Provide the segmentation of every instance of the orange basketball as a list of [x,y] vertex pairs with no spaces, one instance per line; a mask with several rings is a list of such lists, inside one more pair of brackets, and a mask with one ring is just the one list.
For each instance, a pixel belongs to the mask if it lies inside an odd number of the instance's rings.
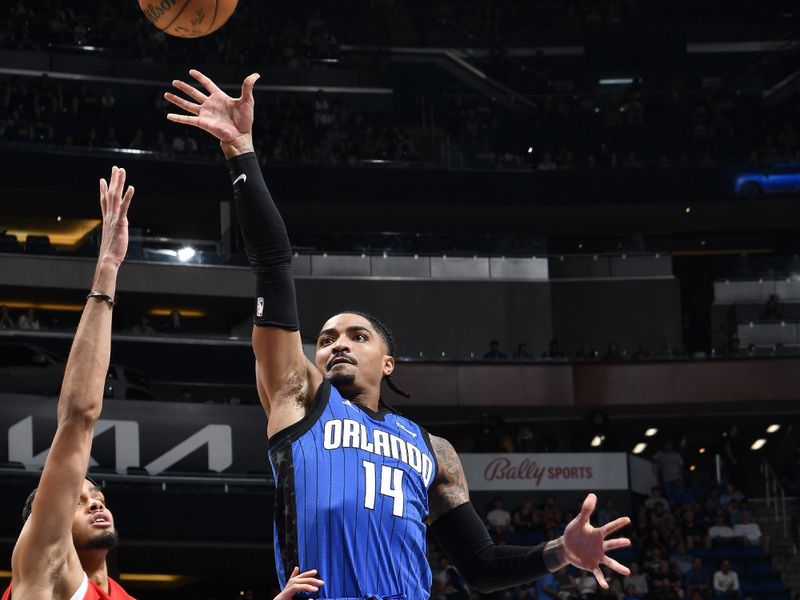
[[159,29],[170,35],[185,38],[193,38],[205,36],[215,31],[225,24],[237,7],[238,0],[139,0],[140,8],[151,22]]

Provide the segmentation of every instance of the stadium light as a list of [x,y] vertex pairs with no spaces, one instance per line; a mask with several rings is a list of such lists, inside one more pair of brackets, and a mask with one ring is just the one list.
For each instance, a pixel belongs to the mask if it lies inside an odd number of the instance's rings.
[[763,438],[758,438],[751,446],[751,450],[756,451],[760,449],[766,444],[767,440]]
[[778,424],[772,424],[766,429],[767,433],[773,433],[777,432],[780,428],[781,426]]
[[633,454],[640,454],[646,449],[647,445],[646,443],[642,442],[638,443],[637,443],[633,450]]
[[658,432],[658,428],[648,428],[645,433],[646,438],[647,437],[651,437],[655,436]]
[[591,443],[591,447],[597,447],[601,446],[605,438],[605,436],[599,435],[595,435],[592,440]]
[[177,251],[177,256],[180,262],[186,262],[192,259],[196,255],[196,251],[192,248],[187,246]]
[[599,80],[599,85],[630,85],[634,83],[634,78],[604,78]]

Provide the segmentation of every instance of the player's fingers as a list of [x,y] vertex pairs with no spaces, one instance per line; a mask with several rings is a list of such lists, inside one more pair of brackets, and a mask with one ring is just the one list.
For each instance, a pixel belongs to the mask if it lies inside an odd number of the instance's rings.
[[191,116],[178,114],[174,113],[167,113],[167,119],[176,123],[195,126],[199,126],[199,117],[195,116]]
[[201,84],[209,93],[221,92],[220,88],[209,78],[196,69],[190,69],[189,74]]
[[324,585],[324,581],[316,578],[310,577],[302,577],[302,575],[295,578],[294,581],[295,583],[308,584],[318,586]]
[[317,570],[316,569],[312,569],[298,574],[299,577],[312,577],[317,574]]
[[302,591],[315,592],[319,591],[317,587],[309,584],[293,584],[289,588],[296,593]]
[[99,182],[99,187],[101,210],[103,215],[105,215],[107,208],[107,204],[108,185],[105,179],[101,178]]
[[630,571],[628,568],[612,558],[605,555],[601,560],[601,562],[616,572],[624,576],[630,575]]
[[196,88],[180,80],[173,80],[172,85],[176,88],[184,93],[189,97],[199,103],[202,103],[209,98]]
[[583,503],[579,517],[581,521],[588,522],[596,506],[597,498],[595,494],[589,493]]
[[171,103],[188,112],[195,115],[198,115],[200,111],[200,105],[195,103],[190,102],[185,99],[175,95],[169,92],[164,93],[164,98]]
[[299,571],[299,567],[297,566],[295,566],[290,575],[290,579],[295,577],[298,575]]
[[603,551],[607,552],[622,548],[629,547],[631,543],[630,539],[626,538],[614,538],[616,539],[607,540],[603,542]]
[[109,208],[112,208],[115,196],[118,192],[119,188],[119,184],[120,170],[117,166],[112,167],[112,172],[109,184]]
[[608,589],[609,586],[601,570],[597,567],[598,568],[593,569],[592,572],[598,583],[603,590]]
[[256,82],[261,76],[257,73],[253,73],[245,79],[242,85],[242,90],[241,95],[242,99],[249,102],[253,100],[253,88]]
[[602,526],[601,529],[601,534],[604,538],[622,528],[630,524],[630,519],[627,517],[621,517]]
[[126,215],[135,192],[135,188],[129,185],[122,200],[120,208],[120,213],[122,217]]

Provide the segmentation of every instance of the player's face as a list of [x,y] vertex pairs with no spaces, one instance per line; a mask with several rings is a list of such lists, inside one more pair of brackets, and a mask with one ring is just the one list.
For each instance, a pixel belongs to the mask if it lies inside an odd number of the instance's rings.
[[88,480],[84,480],[82,491],[76,509],[72,529],[73,539],[76,549],[80,550],[95,549],[111,549],[117,545],[118,539],[112,514],[105,506],[105,499],[101,490]]
[[340,392],[347,390],[357,391],[367,386],[380,386],[381,379],[393,371],[394,359],[388,355],[386,345],[367,319],[351,313],[341,313],[328,320],[323,326],[317,341],[316,365]]

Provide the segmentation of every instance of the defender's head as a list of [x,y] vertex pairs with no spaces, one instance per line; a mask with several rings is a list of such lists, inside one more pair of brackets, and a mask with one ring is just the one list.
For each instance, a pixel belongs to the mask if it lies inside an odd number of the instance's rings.
[[[77,550],[110,550],[118,545],[118,536],[115,526],[113,516],[106,506],[103,492],[95,482],[88,478],[84,480],[80,495],[77,499],[72,525],[73,542]],[[22,513],[22,519],[25,524],[32,513],[34,501],[38,488],[32,491],[25,502]]]
[[331,317],[323,326],[317,340],[315,364],[345,398],[354,396],[367,389],[379,389],[382,380],[386,379],[392,389],[396,390],[390,378],[395,366],[395,350],[394,341],[391,331],[376,318],[369,314],[357,311],[346,311]]

